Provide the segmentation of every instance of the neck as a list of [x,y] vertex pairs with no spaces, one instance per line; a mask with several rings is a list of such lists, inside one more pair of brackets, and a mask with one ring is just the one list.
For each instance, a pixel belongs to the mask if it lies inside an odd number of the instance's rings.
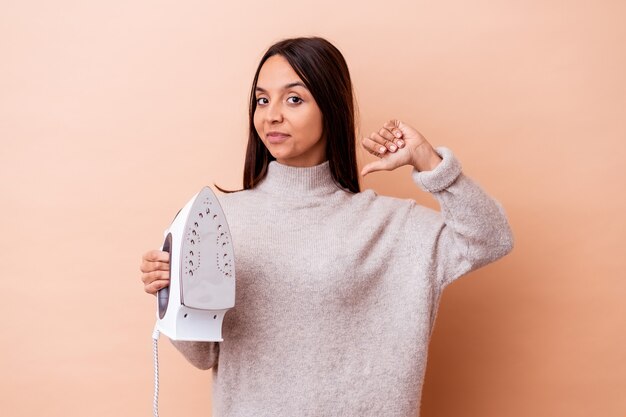
[[298,167],[283,164],[275,160],[269,163],[266,177],[255,188],[269,193],[293,196],[318,196],[330,194],[340,189],[334,182],[330,169],[329,161],[327,160],[317,165],[305,167]]

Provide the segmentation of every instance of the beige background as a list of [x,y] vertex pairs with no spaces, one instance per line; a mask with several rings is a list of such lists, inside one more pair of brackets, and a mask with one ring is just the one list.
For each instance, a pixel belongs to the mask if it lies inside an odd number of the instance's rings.
[[[626,3],[622,1],[474,1],[297,2],[277,1],[224,2],[124,1],[90,2],[60,0],[52,2],[2,1],[0,12],[0,156],[2,300],[0,304],[0,408],[5,416],[135,416],[151,414],[152,372],[151,332],[154,321],[154,298],[144,293],[138,267],[142,252],[160,246],[162,233],[180,207],[205,184],[240,188],[246,139],[248,93],[257,62],[269,44],[288,36],[321,35],[335,43],[348,60],[360,105],[361,131],[366,134],[397,116],[422,132],[432,144],[451,147],[467,172],[506,207],[517,241],[512,254],[453,283],[444,293],[431,346],[422,407],[423,416],[626,416],[625,194],[626,130]],[[161,340],[161,415],[210,416],[210,373],[193,369],[166,340]],[[363,180],[362,187],[436,207],[433,197],[419,191],[410,180],[408,166],[392,172],[375,173]],[[360,166],[371,158],[360,149]]]

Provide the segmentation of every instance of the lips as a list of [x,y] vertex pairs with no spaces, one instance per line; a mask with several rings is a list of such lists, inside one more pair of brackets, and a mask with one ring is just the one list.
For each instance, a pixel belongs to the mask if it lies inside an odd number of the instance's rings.
[[267,138],[271,144],[284,142],[290,135],[281,133],[272,132],[267,134]]

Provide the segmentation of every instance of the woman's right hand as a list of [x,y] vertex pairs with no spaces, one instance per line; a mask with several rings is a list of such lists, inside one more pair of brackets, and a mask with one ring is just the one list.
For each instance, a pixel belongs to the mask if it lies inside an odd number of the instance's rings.
[[143,255],[140,269],[142,273],[141,278],[144,284],[144,288],[146,292],[151,294],[156,295],[157,291],[169,285],[170,276],[169,275],[169,270],[170,254],[167,252],[159,250],[150,250]]

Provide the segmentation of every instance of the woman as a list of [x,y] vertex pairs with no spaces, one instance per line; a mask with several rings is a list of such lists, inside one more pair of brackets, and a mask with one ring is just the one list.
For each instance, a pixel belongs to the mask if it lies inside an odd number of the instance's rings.
[[[419,410],[428,347],[442,290],[455,279],[512,251],[512,236],[503,208],[462,172],[460,164],[448,148],[434,148],[417,130],[399,120],[391,120],[360,142],[364,148],[379,158],[361,169],[361,175],[410,165],[412,178],[418,187],[433,194],[441,206],[441,214],[411,200],[380,196],[370,189],[360,192],[355,151],[355,131],[352,87],[346,62],[340,52],[325,39],[314,37],[283,40],[270,47],[261,60],[253,81],[250,105],[250,128],[242,190],[218,195],[229,224],[236,258],[236,306],[226,314],[223,324],[223,342],[172,342],[195,367],[213,370],[213,416],[416,416]],[[146,292],[153,294],[168,284],[168,253],[155,250],[145,253],[141,267]]]

